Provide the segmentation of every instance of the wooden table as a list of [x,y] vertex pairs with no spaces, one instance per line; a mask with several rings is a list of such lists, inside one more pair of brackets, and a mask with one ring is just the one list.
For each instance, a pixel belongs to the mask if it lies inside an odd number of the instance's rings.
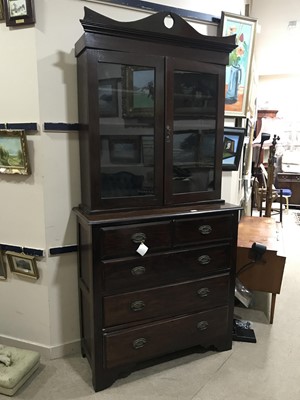
[[238,229],[237,263],[236,268],[237,273],[245,265],[251,261],[249,257],[251,248],[254,242],[265,245],[267,249],[261,260],[257,261],[252,264],[238,275],[238,279],[251,291],[259,291],[271,293],[272,297],[270,315],[270,323],[273,323],[276,295],[280,293],[284,269],[286,258],[284,254],[282,235],[281,224],[276,222],[273,218],[259,217],[247,217],[245,216],[241,218]]

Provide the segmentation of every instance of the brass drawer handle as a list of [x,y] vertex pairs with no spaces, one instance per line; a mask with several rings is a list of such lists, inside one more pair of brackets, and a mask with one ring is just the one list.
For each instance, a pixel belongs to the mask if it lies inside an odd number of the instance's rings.
[[137,312],[143,310],[145,306],[145,304],[142,300],[138,300],[133,302],[132,302],[130,307],[132,311]]
[[202,288],[198,290],[197,293],[199,296],[203,298],[203,297],[207,297],[210,293],[210,290],[207,288]]
[[198,229],[201,234],[205,235],[209,235],[212,231],[212,227],[209,225],[200,225]]
[[211,260],[212,260],[210,256],[208,255],[203,255],[199,257],[198,256],[198,261],[201,265],[205,265],[210,264]]
[[139,338],[135,340],[134,340],[132,344],[132,345],[134,349],[138,349],[143,348],[147,341],[145,338]]
[[134,276],[138,276],[142,275],[146,272],[146,268],[143,266],[136,266],[131,269],[131,274]]
[[136,233],[131,236],[131,240],[135,243],[138,244],[142,243],[146,241],[146,234],[142,232],[137,232],[139,233]]
[[202,331],[206,330],[207,329],[209,324],[208,325],[208,321],[204,320],[205,321],[200,321],[197,325],[197,329],[201,330]]

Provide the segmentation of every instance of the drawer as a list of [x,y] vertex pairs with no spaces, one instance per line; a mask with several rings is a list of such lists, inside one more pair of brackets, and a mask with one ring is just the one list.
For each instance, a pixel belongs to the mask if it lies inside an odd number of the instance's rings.
[[199,311],[227,304],[229,296],[229,274],[223,274],[213,278],[209,278],[150,289],[103,297],[104,309],[104,326],[106,327],[124,324],[130,322],[143,320],[151,318],[161,318]]
[[287,174],[279,173],[278,176],[278,183],[293,182],[300,182],[300,174]]
[[229,239],[233,236],[233,219],[231,215],[224,216],[220,215],[221,216],[209,217],[211,216],[193,219],[189,219],[174,221],[174,245],[190,244],[194,244],[208,241]]
[[191,250],[186,250],[174,252],[167,252],[141,257],[133,257],[114,260],[105,260],[101,262],[104,278],[104,288],[106,291],[113,290],[123,290],[150,287],[194,278],[198,278],[210,274],[215,274],[230,268],[231,266],[231,249],[229,245],[218,245],[220,246],[203,247]]
[[165,222],[141,224],[138,224],[101,228],[101,253],[103,258],[109,257],[114,258],[125,255],[137,255],[136,251],[141,242],[145,243],[149,249],[148,252],[156,251],[160,249],[165,249],[171,247],[171,221]]
[[104,335],[104,367],[109,368],[145,360],[158,356],[173,352],[177,350],[199,345],[205,346],[215,344],[220,340],[224,338],[228,331],[228,311],[227,307],[223,307],[211,311],[207,311],[157,323],[144,325],[138,327]]

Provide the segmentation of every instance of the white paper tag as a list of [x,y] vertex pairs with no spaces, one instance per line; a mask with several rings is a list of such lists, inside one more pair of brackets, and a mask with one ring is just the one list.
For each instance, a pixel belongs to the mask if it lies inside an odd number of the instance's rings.
[[136,251],[138,253],[142,256],[144,256],[148,250],[148,247],[143,243],[141,243]]

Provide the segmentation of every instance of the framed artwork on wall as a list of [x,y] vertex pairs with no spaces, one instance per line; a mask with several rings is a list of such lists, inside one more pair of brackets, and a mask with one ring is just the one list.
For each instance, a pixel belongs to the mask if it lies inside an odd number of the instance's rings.
[[123,86],[123,118],[153,117],[154,113],[154,99],[155,95],[154,91],[155,85],[155,78],[154,69],[136,66],[125,66],[123,69],[123,80],[122,78]]
[[0,0],[0,21],[3,21],[4,19],[4,13],[3,0]]
[[34,256],[26,255],[26,254],[9,251],[7,251],[6,254],[11,271],[14,273],[32,278],[37,279],[39,278],[39,274],[35,258]]
[[224,129],[223,150],[222,170],[238,170],[241,157],[244,140],[246,133],[246,128],[226,127]]
[[236,35],[236,49],[231,52],[229,56],[229,64],[226,68],[225,97],[225,116],[246,117],[249,91],[249,80],[251,69],[256,28],[256,19],[228,13],[226,12],[222,12],[220,28],[221,36],[225,36]]
[[35,23],[34,0],[3,0],[4,9],[6,24],[8,26],[20,26],[33,24]]
[[0,173],[7,174],[13,174],[28,175],[31,173],[27,146],[27,141],[25,131],[21,130],[0,130]]
[[4,252],[0,251],[0,280],[6,280],[7,278],[7,274],[6,265],[4,259],[3,253]]
[[117,136],[109,139],[110,159],[111,163],[116,164],[137,164],[141,162],[141,145],[139,136],[133,137],[123,137]]

